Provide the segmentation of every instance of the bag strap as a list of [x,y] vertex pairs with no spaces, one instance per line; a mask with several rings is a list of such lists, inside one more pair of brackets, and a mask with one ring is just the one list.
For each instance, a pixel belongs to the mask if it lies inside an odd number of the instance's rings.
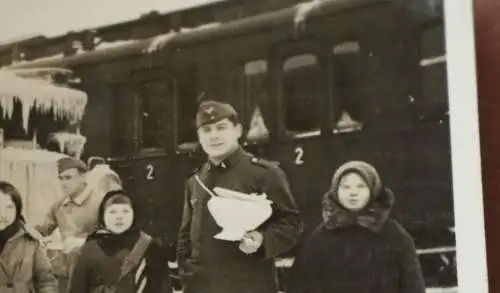
[[197,182],[207,193],[213,197],[217,197],[218,195],[212,190],[206,186],[198,176],[199,175],[194,175],[194,177]]
[[121,272],[119,277],[115,283],[116,284],[124,277],[135,267],[138,265],[149,246],[152,240],[152,237],[142,232],[141,231],[138,241],[137,241],[127,257],[125,258],[124,262],[121,267]]

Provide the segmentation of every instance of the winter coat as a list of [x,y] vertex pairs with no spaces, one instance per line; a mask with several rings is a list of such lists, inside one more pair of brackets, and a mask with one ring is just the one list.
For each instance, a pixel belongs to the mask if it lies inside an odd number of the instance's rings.
[[[282,170],[272,163],[264,160],[255,158],[239,148],[218,166],[208,162],[189,179],[186,186],[186,194],[183,218],[179,234],[178,255],[179,266],[184,285],[184,293],[277,293],[275,258],[293,248],[302,232],[302,227],[297,207],[289,189],[287,180]],[[249,194],[254,193],[266,193],[273,204],[273,214],[269,220],[257,229],[264,237],[264,241],[259,251],[253,254],[248,255],[239,250],[239,241],[233,242],[215,239],[214,235],[222,230],[217,224],[207,208],[207,202],[211,197],[197,181],[193,176],[197,176],[208,188],[221,187]]]
[[[299,254],[292,270],[288,293],[425,293],[425,287],[417,254],[412,237],[394,220],[388,218],[395,200],[391,191],[383,187],[379,177],[374,168],[361,162],[352,162],[338,171],[334,177],[330,191],[326,194],[323,203],[323,223],[314,231],[303,249]],[[338,185],[343,174],[353,170],[362,176],[369,186],[372,193],[371,199],[366,207],[359,212],[348,211],[339,202],[337,196]]]
[[[129,240],[124,240],[122,248],[110,255],[100,240],[109,235],[99,235],[96,232],[85,244],[82,249],[71,276],[68,293],[87,293],[96,292],[97,289],[115,283],[119,276],[121,271],[120,269],[126,257],[129,253],[133,245],[128,245]],[[153,241],[150,244],[139,264],[116,284],[116,293],[133,293],[137,292],[148,293],[172,293],[172,288],[170,282],[168,263],[165,251],[157,242]],[[138,240],[138,235],[133,239]]]
[[41,235],[35,230],[23,224],[19,230],[7,241],[3,250],[0,255],[0,293],[58,293],[57,281],[53,275],[49,259],[47,258],[45,249],[41,243]]

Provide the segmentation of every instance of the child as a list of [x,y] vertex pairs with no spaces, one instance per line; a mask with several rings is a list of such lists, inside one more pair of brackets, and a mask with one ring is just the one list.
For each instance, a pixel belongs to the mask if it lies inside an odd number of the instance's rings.
[[334,175],[330,189],[324,197],[323,206],[323,222],[313,233],[295,262],[290,293],[325,293],[329,292],[342,293],[425,293],[425,288],[420,266],[412,238],[395,220],[388,218],[394,201],[392,193],[383,187],[381,180],[375,168],[365,162],[351,161],[341,166]]
[[69,287],[69,293],[111,292],[122,293],[171,293],[172,289],[170,284],[168,264],[166,255],[158,243],[151,241],[151,237],[143,232],[137,227],[135,209],[131,198],[122,190],[108,192],[103,199],[98,211],[98,229],[92,234],[88,238],[82,249],[71,276]]
[[0,292],[5,292],[28,293],[32,292],[41,293],[58,293],[57,281],[53,275],[50,263],[45,250],[41,243],[41,235],[35,230],[26,225],[22,216],[22,199],[17,189],[11,184],[4,181],[0,181],[0,264],[2,268],[0,271]]

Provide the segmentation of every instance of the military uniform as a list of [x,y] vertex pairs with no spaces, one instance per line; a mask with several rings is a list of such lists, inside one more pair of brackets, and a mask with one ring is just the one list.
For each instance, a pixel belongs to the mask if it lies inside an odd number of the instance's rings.
[[[277,293],[276,271],[274,262],[276,257],[290,250],[296,243],[302,231],[302,225],[296,205],[290,191],[286,176],[277,164],[264,160],[256,158],[239,147],[217,166],[209,160],[187,180],[185,191],[184,213],[180,229],[177,255],[184,286],[184,293]],[[233,242],[215,239],[214,235],[221,231],[207,208],[207,203],[211,196],[194,177],[196,175],[209,188],[220,187],[250,194],[257,194],[266,193],[272,202],[273,213],[270,219],[256,229],[264,235],[263,244],[256,253],[246,255],[239,248],[239,242]],[[210,120],[217,120],[217,107],[215,107],[215,118]]]

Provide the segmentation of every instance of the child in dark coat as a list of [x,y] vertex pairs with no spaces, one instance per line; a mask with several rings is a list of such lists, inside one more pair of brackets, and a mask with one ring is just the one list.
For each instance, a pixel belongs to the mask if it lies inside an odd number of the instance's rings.
[[289,293],[425,293],[425,288],[419,262],[412,238],[395,220],[388,218],[395,200],[391,191],[383,187],[380,177],[374,167],[364,162],[352,161],[341,166],[334,175],[330,189],[326,194],[323,201],[323,222],[313,233],[295,262]]
[[135,210],[132,199],[122,190],[108,192],[103,199],[99,208],[98,219],[98,230],[89,236],[82,249],[71,276],[68,293],[96,293],[100,292],[133,293],[171,293],[172,289],[169,276],[169,272],[166,252],[154,241],[137,227]]

